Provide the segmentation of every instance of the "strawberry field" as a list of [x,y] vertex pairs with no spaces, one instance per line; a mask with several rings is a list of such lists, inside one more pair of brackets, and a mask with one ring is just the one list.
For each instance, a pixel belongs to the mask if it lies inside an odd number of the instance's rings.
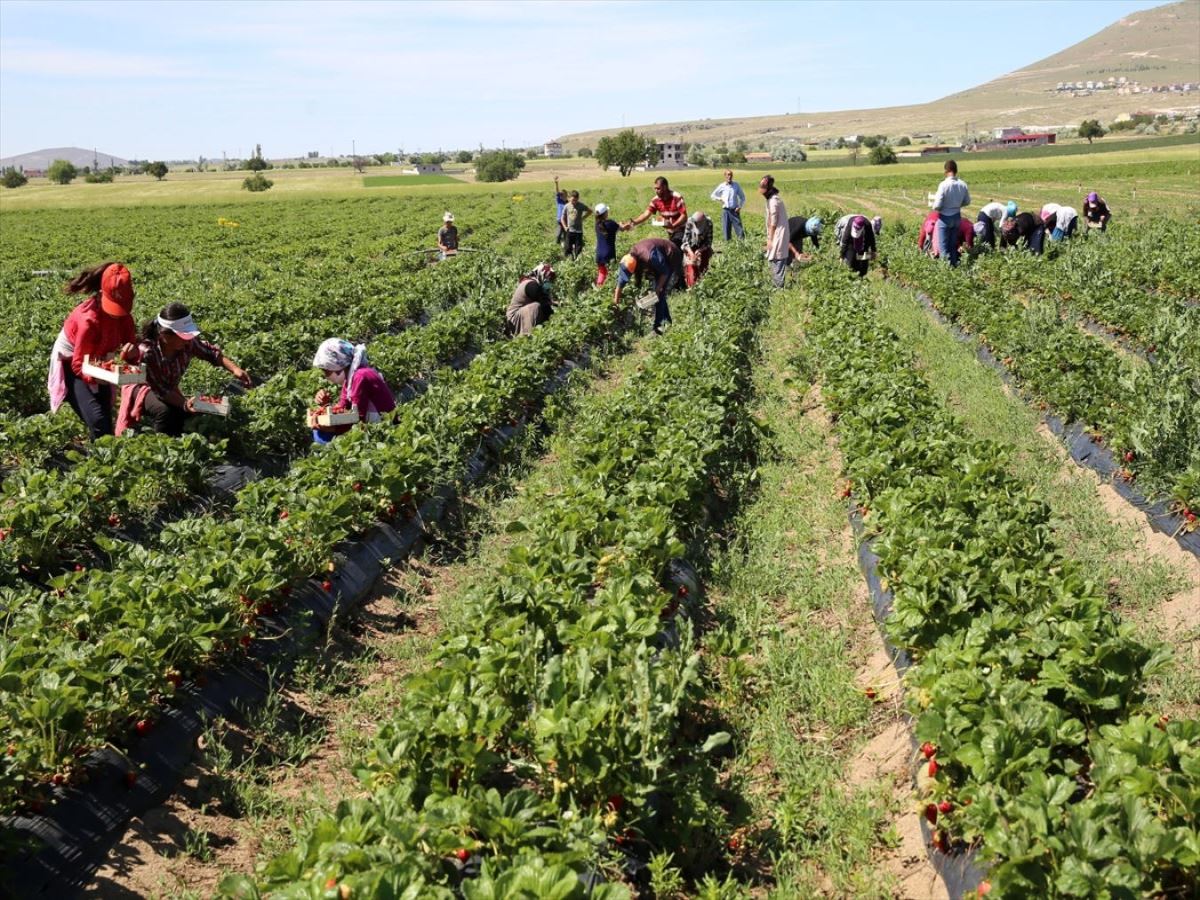
[[[554,246],[550,191],[430,191],[426,194],[127,209],[4,211],[0,269],[0,725],[0,851],[41,897],[84,888],[97,870],[121,890],[160,891],[103,858],[132,852],[124,822],[164,802],[193,824],[162,888],[234,897],[664,897],[813,896],[1192,897],[1200,884],[1200,566],[1191,548],[1200,510],[1200,239],[1193,215],[1160,215],[1032,254],[982,254],[953,271],[914,251],[917,212],[889,217],[871,277],[851,278],[827,243],[776,292],[761,261],[761,202],[749,200],[746,245],[723,245],[705,279],[670,298],[675,321],[662,338],[593,282],[592,245],[571,262]],[[62,283],[99,259],[121,259],[133,272],[139,322],[174,300],[188,304],[204,334],[255,378],[249,391],[201,362],[188,369],[183,393],[230,397],[228,416],[196,416],[182,440],[142,433],[90,442],[69,409],[47,414],[46,356],[71,302]],[[314,451],[304,415],[322,381],[307,364],[328,336],[363,342],[400,402],[394,421],[359,428]],[[225,779],[223,801],[179,801],[147,748],[179,711],[197,710],[196,765]],[[268,683],[267,709],[306,683],[305,719],[323,722],[320,740],[289,756],[305,735],[251,710],[204,712],[206,685],[233,670]],[[524,339],[505,337],[505,311],[519,274],[547,259],[557,268],[554,316]],[[353,560],[381,536],[410,535],[372,593]],[[790,211],[836,219],[851,208],[801,182],[781,182]],[[427,251],[444,208],[454,209],[465,253],[435,264]],[[595,189],[622,220],[644,208],[645,185],[610,181]],[[82,801],[112,814],[103,834],[73,832],[64,810]],[[382,601],[429,625],[376,627],[373,646],[360,636]],[[906,208],[908,182],[882,179],[854,198]],[[50,876],[50,829],[90,861]],[[682,188],[692,207],[720,215],[700,188]],[[287,778],[321,784],[321,795],[284,790]],[[296,634],[316,628],[321,639],[285,654]],[[1037,436],[1040,419],[1069,444]]]

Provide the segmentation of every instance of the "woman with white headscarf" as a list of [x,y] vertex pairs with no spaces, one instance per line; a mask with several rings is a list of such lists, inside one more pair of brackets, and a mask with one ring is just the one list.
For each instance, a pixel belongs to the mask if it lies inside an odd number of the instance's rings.
[[219,347],[202,339],[188,307],[180,303],[170,303],[157,316],[144,324],[136,351],[126,356],[128,361],[143,364],[147,381],[143,384],[130,384],[123,387],[121,408],[115,430],[119,434],[136,422],[154,431],[173,436],[181,436],[186,420],[194,414],[192,398],[185,397],[180,390],[180,382],[192,359],[197,358],[223,368],[247,388],[252,386],[251,377],[233,361],[224,356]]
[[[335,405],[335,411],[339,408],[357,410],[361,422],[378,422],[383,414],[392,412],[396,406],[394,395],[378,371],[369,366],[365,344],[355,345],[344,339],[331,338],[324,341],[319,347],[313,361],[313,367],[319,369],[328,381],[341,388],[339,399]],[[315,443],[328,443],[339,431],[317,428],[315,421],[310,421]],[[322,389],[316,394],[315,401],[318,406],[327,406],[334,401],[329,391]]]

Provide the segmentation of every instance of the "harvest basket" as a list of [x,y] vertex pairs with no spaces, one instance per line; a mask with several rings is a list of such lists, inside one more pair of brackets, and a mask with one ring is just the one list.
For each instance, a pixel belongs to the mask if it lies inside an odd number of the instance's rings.
[[353,409],[335,412],[330,411],[326,408],[321,408],[315,411],[315,419],[319,427],[328,428],[356,424],[359,420],[359,413]]
[[126,364],[117,360],[92,362],[89,355],[85,355],[82,368],[83,374],[96,379],[116,385],[135,384],[141,384],[146,382],[146,376],[142,366]]
[[192,402],[192,407],[195,412],[223,416],[228,416],[230,405],[227,397],[217,397],[213,396],[197,395]]

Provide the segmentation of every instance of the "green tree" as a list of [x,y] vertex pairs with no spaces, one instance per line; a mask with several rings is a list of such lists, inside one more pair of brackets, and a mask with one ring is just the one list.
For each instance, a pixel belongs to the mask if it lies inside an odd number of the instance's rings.
[[0,180],[4,187],[9,188],[17,188],[26,184],[28,180],[24,173],[14,167],[9,167],[4,170],[3,175]]
[[456,162],[463,164],[470,163],[473,158],[472,152],[465,150],[460,150],[455,157]]
[[775,145],[770,151],[774,161],[789,162],[807,162],[807,154],[797,141],[784,141]]
[[252,175],[245,178],[242,185],[243,189],[253,192],[260,192],[268,190],[273,186],[273,180],[266,178],[261,172],[257,172]]
[[885,143],[880,143],[871,148],[869,156],[869,162],[873,165],[884,165],[898,163],[897,155],[891,146]]
[[605,169],[615,165],[622,175],[627,177],[638,165],[646,163],[657,151],[657,143],[653,138],[642,136],[632,129],[626,129],[613,136],[607,136],[600,139],[596,151],[596,159],[600,167]]
[[46,173],[48,179],[55,183],[64,185],[69,183],[77,176],[78,172],[75,166],[67,160],[55,159],[49,166]]
[[85,175],[84,180],[88,183],[110,183],[114,181],[114,173],[111,168],[106,170],[93,172]]
[[593,152],[591,148],[587,147],[582,147],[578,152],[578,156],[582,158],[590,158],[593,156]]
[[688,149],[687,160],[688,164],[694,166],[703,167],[709,165],[709,159],[704,145],[699,143],[695,143]]
[[482,182],[499,182],[516,179],[525,165],[525,160],[512,150],[500,150],[480,153],[476,159],[476,180]]
[[1107,133],[1096,118],[1082,121],[1078,129],[1079,136],[1087,139],[1090,145],[1094,138],[1102,137]]
[[246,168],[253,172],[259,172],[272,167],[263,157],[260,144],[256,144],[254,153],[247,162]]
[[169,170],[167,164],[162,161],[155,161],[148,164],[145,168],[145,173],[153,176],[160,181],[167,175]]
[[896,145],[904,147],[911,146],[912,142],[908,136],[901,136],[898,140]]

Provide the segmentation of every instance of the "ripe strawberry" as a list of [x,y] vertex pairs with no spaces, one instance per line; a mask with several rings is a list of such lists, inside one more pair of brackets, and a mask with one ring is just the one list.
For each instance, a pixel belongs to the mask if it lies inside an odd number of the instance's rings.
[[986,895],[990,892],[991,888],[990,882],[985,880],[980,882],[977,888],[977,897],[982,897]]
[[920,751],[927,760],[933,758],[936,753],[936,746],[926,740],[921,746]]
[[609,809],[615,812],[619,812],[623,809],[625,802],[623,796],[614,794],[609,796],[606,801],[606,804]]
[[468,861],[470,857],[470,852],[464,848],[460,848],[454,852],[454,856],[461,862],[464,863]]
[[336,887],[338,883],[338,879],[334,877],[330,877],[325,884],[326,889],[332,889]]
[[352,490],[357,493],[362,491],[363,487],[362,482],[355,482],[352,486]]
[[17,751],[17,748],[15,744],[11,743],[7,745],[6,755],[10,757],[15,755]]
[[954,808],[953,804],[947,800],[943,800],[938,805],[939,813],[946,814],[951,813]]
[[934,803],[930,803],[925,806],[924,815],[928,822],[932,825],[936,824],[938,816],[938,807]]
[[411,493],[403,493],[399,499],[399,504],[406,505],[411,503],[413,498]]
[[934,847],[943,853],[949,853],[949,841],[945,832],[940,830],[935,833],[933,841]]
[[81,564],[76,564],[74,567],[74,571],[78,573],[82,573],[82,572],[86,571],[85,567]]
[[386,509],[386,515],[389,520],[394,519],[397,514],[397,508],[395,504],[390,504]]
[[877,690],[873,687],[867,687],[864,692],[868,700],[875,701],[877,697]]
[[1124,461],[1127,463],[1132,463],[1135,457],[1135,453],[1131,450],[1127,450],[1124,454]]
[[1184,516],[1185,520],[1189,523],[1194,523],[1197,519],[1197,513],[1190,509],[1186,509],[1184,512]]
[[251,635],[244,635],[239,639],[239,643],[242,648],[247,648],[250,646],[252,639]]
[[66,780],[65,776],[61,773],[55,773],[52,778],[52,783],[57,786],[60,786],[64,784]]
[[108,525],[111,527],[119,527],[121,523],[121,520],[119,516],[115,514],[110,514],[107,518]]
[[326,592],[333,592],[333,583],[327,579],[322,581],[321,588]]
[[242,605],[247,607],[252,605],[254,601],[250,597],[245,594],[239,594],[239,601]]
[[681,598],[685,598],[690,594],[686,585],[680,585],[677,590],[677,595]]
[[11,528],[0,528],[0,542],[3,542],[11,534],[12,530]]
[[730,837],[727,843],[728,849],[735,852],[740,848],[740,839],[736,836],[732,836],[734,837]]
[[167,674],[166,678],[169,683],[176,688],[180,687],[182,683],[182,675],[177,672],[172,672]]
[[152,722],[148,719],[139,719],[135,725],[135,730],[138,736],[144,736],[152,729]]
[[282,509],[279,514],[279,518],[281,521],[287,519],[289,515],[288,509]]
[[928,767],[928,775],[932,777],[936,776],[939,767],[936,759],[930,759]]

